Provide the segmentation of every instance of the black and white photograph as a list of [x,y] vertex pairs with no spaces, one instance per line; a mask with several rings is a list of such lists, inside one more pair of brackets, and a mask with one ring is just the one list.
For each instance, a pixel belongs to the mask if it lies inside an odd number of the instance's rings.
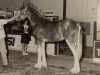
[[0,0],[0,75],[100,75],[100,0]]

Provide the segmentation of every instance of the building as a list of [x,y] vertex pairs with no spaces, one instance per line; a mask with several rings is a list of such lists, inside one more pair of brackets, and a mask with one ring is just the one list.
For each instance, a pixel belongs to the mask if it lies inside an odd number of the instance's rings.
[[[99,0],[27,0],[29,1],[35,6],[36,6],[38,10],[41,10],[39,11],[46,13],[44,12],[48,13],[50,13],[46,15],[57,16],[59,16],[59,19],[68,18],[70,18],[78,22],[83,22],[84,24],[83,23],[85,30],[86,28],[86,45],[88,49],[89,47],[89,50],[93,51],[93,46],[94,40],[100,40],[100,35],[99,37],[100,33],[100,28],[98,22],[99,24],[99,16],[97,16],[99,12],[99,2],[100,4]],[[16,11],[20,9],[23,4],[24,0],[0,0],[0,10],[7,11]],[[93,24],[97,23],[97,29],[96,31],[94,26],[96,26]],[[51,12],[53,14],[50,14]],[[96,34],[98,35],[95,35]]]

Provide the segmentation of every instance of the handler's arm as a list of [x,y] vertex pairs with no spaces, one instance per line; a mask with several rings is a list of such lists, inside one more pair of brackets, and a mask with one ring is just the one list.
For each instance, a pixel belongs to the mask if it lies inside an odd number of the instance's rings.
[[8,18],[8,22],[12,21],[17,19],[20,15],[18,15],[13,17],[9,19]]

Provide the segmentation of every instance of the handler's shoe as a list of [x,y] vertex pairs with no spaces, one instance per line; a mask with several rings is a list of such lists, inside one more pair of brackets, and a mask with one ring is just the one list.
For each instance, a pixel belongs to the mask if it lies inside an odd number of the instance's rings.
[[23,55],[28,55],[28,53],[27,52],[23,52],[22,56]]

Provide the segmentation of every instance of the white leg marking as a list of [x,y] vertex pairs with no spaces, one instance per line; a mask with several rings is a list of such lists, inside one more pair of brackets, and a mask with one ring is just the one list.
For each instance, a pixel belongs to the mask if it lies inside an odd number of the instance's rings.
[[38,60],[36,65],[35,63],[35,68],[37,68],[41,69],[41,46],[39,45],[37,45],[37,48],[36,48],[38,52]]
[[80,66],[78,56],[78,50],[75,49],[78,49],[74,46],[76,45],[71,44],[67,39],[66,41],[68,44],[74,56],[74,65],[72,69],[71,68],[71,73],[74,74],[80,73]]
[[45,50],[45,42],[42,42],[42,67],[47,67],[46,55]]

